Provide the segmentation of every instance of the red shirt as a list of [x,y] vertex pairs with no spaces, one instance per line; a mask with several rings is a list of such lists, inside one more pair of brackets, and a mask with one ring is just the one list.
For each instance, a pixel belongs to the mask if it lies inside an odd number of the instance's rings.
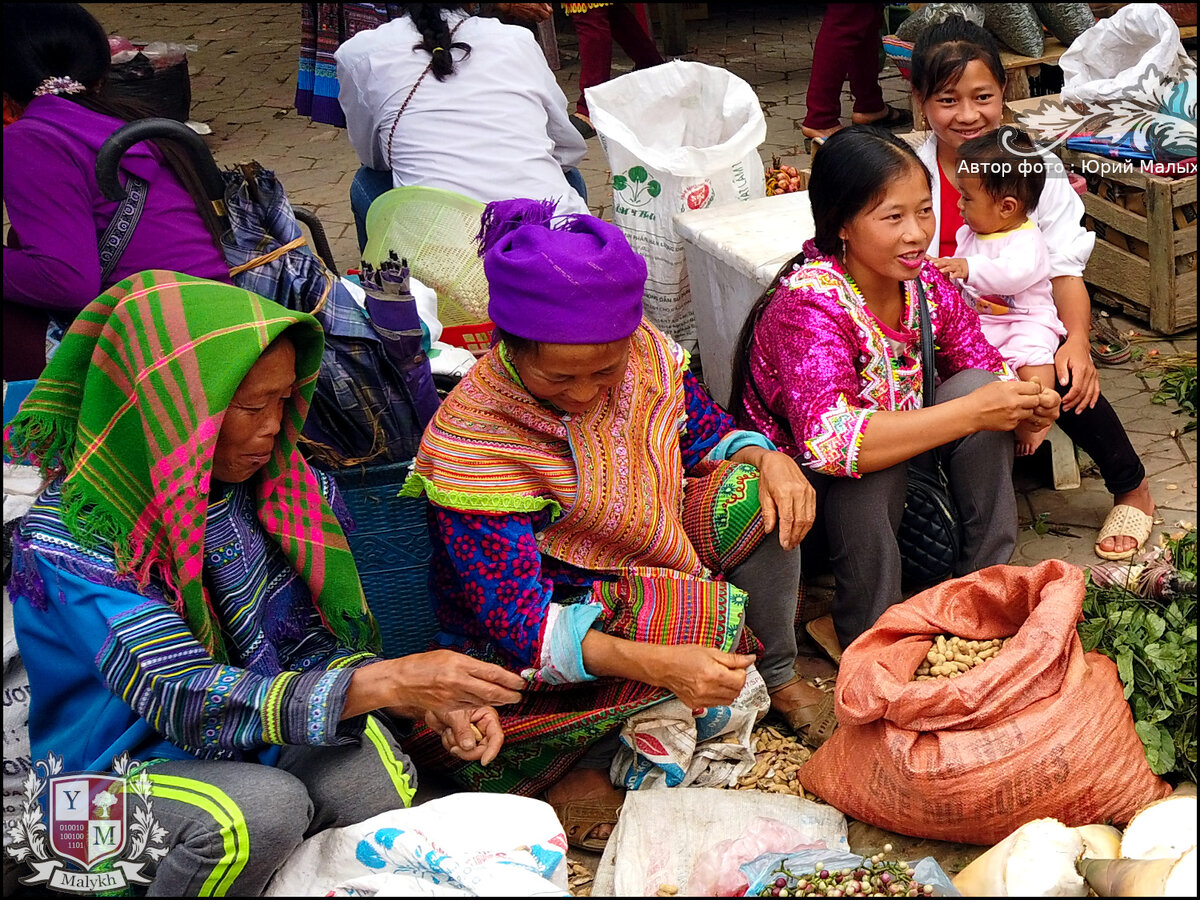
[[955,257],[957,231],[965,224],[957,206],[961,194],[947,177],[939,164],[938,175],[940,181],[939,240],[938,256],[943,257]]

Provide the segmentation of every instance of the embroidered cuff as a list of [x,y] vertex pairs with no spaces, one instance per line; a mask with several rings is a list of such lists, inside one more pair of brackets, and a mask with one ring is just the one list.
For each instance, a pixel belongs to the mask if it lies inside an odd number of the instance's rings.
[[596,680],[585,669],[582,654],[582,642],[602,611],[602,607],[597,603],[584,602],[567,605],[552,602],[549,607],[538,670],[532,675],[535,681],[555,685]]
[[705,460],[720,461],[729,460],[732,456],[745,447],[752,446],[757,446],[769,451],[777,451],[777,447],[769,438],[758,432],[737,429],[728,433],[721,440],[706,456]]
[[279,705],[279,730],[282,737],[280,743],[316,746],[354,744],[360,740],[365,722],[361,716],[342,721],[341,717],[354,668],[342,668],[325,671],[319,670],[300,674],[288,681],[286,691]]

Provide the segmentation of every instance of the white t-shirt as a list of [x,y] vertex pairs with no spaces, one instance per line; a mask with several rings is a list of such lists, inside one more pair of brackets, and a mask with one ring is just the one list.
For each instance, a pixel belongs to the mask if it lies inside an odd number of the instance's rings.
[[[1096,236],[1083,228],[1081,222],[1084,212],[1083,202],[1070,185],[1061,161],[1052,154],[1041,152],[1041,159],[1047,170],[1046,182],[1034,216],[1045,240],[1050,266],[1050,278],[1066,275],[1080,276],[1090,257]],[[929,138],[915,150],[932,177],[932,205],[936,215],[940,215],[940,181],[936,154],[937,138],[931,133]],[[928,251],[930,256],[939,256],[941,222],[938,221]]]
[[411,49],[422,40],[408,15],[371,30],[360,32],[344,43],[335,54],[341,105],[346,115],[348,136],[362,164],[381,171],[392,170],[394,186],[424,186],[450,190],[486,202],[522,197],[558,200],[558,213],[588,213],[587,205],[564,179],[563,168],[577,165],[587,151],[586,143],[567,117],[567,102],[530,31],[489,19],[446,13],[450,27],[462,20],[452,40],[471,45],[469,57],[454,49],[455,71],[441,83],[430,72],[417,88],[395,127],[390,161],[386,157],[387,139],[398,111],[431,59],[428,51]]

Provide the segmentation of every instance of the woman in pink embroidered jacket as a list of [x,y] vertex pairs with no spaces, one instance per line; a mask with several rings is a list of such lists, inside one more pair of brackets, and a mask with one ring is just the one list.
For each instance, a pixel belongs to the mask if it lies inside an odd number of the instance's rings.
[[[929,175],[909,146],[881,128],[854,125],[831,138],[814,161],[810,191],[816,235],[783,270],[751,311],[738,343],[730,408],[743,426],[766,434],[781,450],[794,453],[817,490],[818,517],[807,544],[811,557],[826,551],[836,582],[833,618],[839,641],[844,648],[901,597],[901,554],[897,537],[911,465],[928,470],[939,460],[946,471],[962,529],[956,576],[1008,561],[1017,541],[1017,515],[1011,476],[1014,442],[1010,432],[1022,422],[1050,422],[1058,417],[1057,393],[1017,379],[981,332],[978,316],[925,257],[934,224]],[[933,398],[924,399],[917,278],[923,288],[930,312],[939,382]]]

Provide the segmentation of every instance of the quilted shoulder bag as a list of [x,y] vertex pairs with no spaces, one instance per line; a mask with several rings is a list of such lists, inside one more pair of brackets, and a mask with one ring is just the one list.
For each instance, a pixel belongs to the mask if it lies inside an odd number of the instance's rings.
[[[943,580],[951,575],[960,553],[961,529],[944,468],[939,459],[932,472],[913,465],[909,466],[905,505],[897,536],[902,562],[901,585],[907,590],[924,588]],[[934,343],[931,320],[923,286],[919,278],[915,281],[919,306],[923,379],[923,396],[926,403],[932,404],[935,393],[935,372]]]

